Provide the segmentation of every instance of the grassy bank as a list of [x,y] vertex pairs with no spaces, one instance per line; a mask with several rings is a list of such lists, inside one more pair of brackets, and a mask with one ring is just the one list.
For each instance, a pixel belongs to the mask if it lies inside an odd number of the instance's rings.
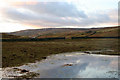
[[114,52],[106,53],[100,53],[103,54],[110,54],[115,55],[119,54],[118,47],[118,40],[116,39],[77,39],[75,40],[60,40],[46,41],[30,42],[3,42],[2,45],[2,62],[3,62],[2,66],[4,67],[19,66],[26,63],[35,62],[35,61],[43,59],[44,57],[52,54],[55,54],[67,52],[82,51],[86,51],[91,50],[89,51],[96,50],[101,50],[105,49],[114,50]]

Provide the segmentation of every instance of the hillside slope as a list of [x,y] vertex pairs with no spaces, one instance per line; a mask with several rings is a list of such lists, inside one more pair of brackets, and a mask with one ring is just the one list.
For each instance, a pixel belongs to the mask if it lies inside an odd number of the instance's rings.
[[28,37],[14,35],[6,33],[1,33],[0,32],[0,36],[2,34],[2,39],[15,39],[22,38],[26,38]]
[[42,38],[55,37],[68,37],[66,38],[75,37],[86,37],[84,36],[93,37],[115,37],[119,36],[118,33],[118,31],[119,27],[108,27],[106,28],[86,28],[88,29],[82,28],[83,29],[79,28],[54,28],[42,29],[38,29],[24,30],[16,32],[11,33],[9,34],[20,36],[34,37],[38,38]]

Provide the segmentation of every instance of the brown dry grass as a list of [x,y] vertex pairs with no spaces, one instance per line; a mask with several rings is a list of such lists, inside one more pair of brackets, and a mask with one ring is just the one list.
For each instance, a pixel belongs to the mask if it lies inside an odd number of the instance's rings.
[[47,55],[62,53],[67,52],[82,51],[86,51],[91,50],[89,51],[95,50],[99,50],[108,49],[115,50],[115,52],[111,53],[102,53],[105,54],[114,54],[114,55],[118,54],[119,50],[118,52],[118,40],[116,39],[78,39],[76,40],[61,40],[47,41],[31,42],[3,42],[2,45],[3,49],[2,47],[2,56],[3,64],[2,62],[3,67],[19,66],[24,64],[27,63],[35,62],[35,61],[43,59],[41,58],[47,56],[49,56]]

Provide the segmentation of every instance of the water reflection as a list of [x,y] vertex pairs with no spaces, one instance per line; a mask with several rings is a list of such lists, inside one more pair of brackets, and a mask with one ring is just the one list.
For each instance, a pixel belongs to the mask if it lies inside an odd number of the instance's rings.
[[[26,69],[40,74],[41,75],[37,77],[44,78],[118,78],[118,57],[116,56],[97,55],[82,54],[78,52],[78,53],[76,52],[74,53],[72,53],[60,54],[48,57],[48,59],[44,60],[41,62],[34,63],[26,65],[20,67],[18,68],[25,69]],[[66,64],[72,64],[72,66],[62,66]]]

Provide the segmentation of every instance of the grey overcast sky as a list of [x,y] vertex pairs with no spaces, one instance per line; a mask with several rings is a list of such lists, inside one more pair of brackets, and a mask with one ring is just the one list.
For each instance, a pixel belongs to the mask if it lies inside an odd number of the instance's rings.
[[0,0],[0,28],[1,26],[0,32],[10,32],[28,29],[47,28],[79,28],[102,27],[117,26],[118,24],[118,0],[43,0],[11,0]]

